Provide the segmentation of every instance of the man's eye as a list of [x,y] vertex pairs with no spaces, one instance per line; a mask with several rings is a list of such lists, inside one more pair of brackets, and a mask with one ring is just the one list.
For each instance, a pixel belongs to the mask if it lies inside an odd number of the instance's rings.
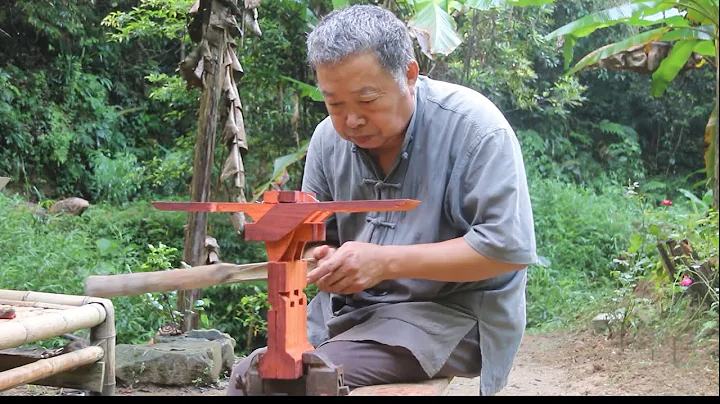
[[361,100],[360,103],[363,104],[368,104],[372,103],[378,99],[373,99],[371,100]]
[[342,105],[342,103],[329,103],[328,105],[332,107],[337,107]]

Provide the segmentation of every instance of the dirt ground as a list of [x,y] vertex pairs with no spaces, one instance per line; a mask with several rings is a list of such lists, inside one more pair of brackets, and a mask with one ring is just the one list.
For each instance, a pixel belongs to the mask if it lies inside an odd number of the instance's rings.
[[[637,339],[626,343],[622,350],[618,340],[608,340],[605,336],[586,331],[558,332],[526,335],[509,378],[509,383],[499,396],[538,396],[585,395],[592,396],[615,395],[704,395],[719,396],[718,340],[707,343],[703,346],[691,348],[680,342],[676,342],[674,350],[672,344],[659,346],[646,339]],[[118,387],[117,395],[141,396],[222,395],[227,384],[226,379],[211,387],[195,387],[165,388],[154,386]],[[445,396],[478,395],[478,380],[456,378],[445,391]],[[72,394],[61,389],[38,386],[22,386],[0,394],[18,396]]]

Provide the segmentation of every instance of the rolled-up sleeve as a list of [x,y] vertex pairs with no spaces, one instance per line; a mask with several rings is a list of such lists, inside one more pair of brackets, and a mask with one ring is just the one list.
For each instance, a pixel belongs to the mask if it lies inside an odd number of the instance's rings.
[[536,249],[533,217],[524,165],[519,144],[513,132],[506,128],[500,128],[473,138],[453,171],[453,178],[450,183],[448,203],[452,219],[467,243],[477,252],[495,260],[518,264],[531,264],[536,262]]

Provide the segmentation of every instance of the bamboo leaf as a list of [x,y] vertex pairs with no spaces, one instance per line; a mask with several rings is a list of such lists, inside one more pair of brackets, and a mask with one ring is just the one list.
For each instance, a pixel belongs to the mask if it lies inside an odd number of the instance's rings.
[[612,26],[630,21],[638,22],[647,17],[652,16],[662,11],[671,9],[673,5],[661,0],[653,1],[642,1],[602,10],[588,15],[565,25],[557,29],[546,36],[546,40],[566,35],[571,34],[578,38],[584,37],[599,29]]
[[696,40],[685,40],[676,42],[667,57],[663,59],[658,68],[652,75],[652,79],[651,94],[656,97],[662,96],[670,82],[675,78],[680,70],[686,63],[698,41]]
[[650,42],[656,40],[669,31],[670,27],[661,27],[638,34],[619,42],[604,46],[586,55],[567,73],[568,75],[576,73],[582,69],[610,56],[634,46]]
[[[454,21],[447,12],[435,3],[424,4],[424,5],[409,22],[408,26],[417,39],[422,51],[430,58],[437,54],[448,55],[458,47],[462,41],[455,32]],[[418,6],[418,2],[416,2],[416,7]]]

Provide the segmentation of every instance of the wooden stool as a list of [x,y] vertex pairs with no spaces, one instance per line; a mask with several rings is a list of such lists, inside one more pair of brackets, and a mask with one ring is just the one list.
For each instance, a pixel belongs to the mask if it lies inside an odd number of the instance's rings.
[[441,396],[453,378],[441,378],[415,383],[405,383],[368,386],[358,388],[350,392],[350,396]]

